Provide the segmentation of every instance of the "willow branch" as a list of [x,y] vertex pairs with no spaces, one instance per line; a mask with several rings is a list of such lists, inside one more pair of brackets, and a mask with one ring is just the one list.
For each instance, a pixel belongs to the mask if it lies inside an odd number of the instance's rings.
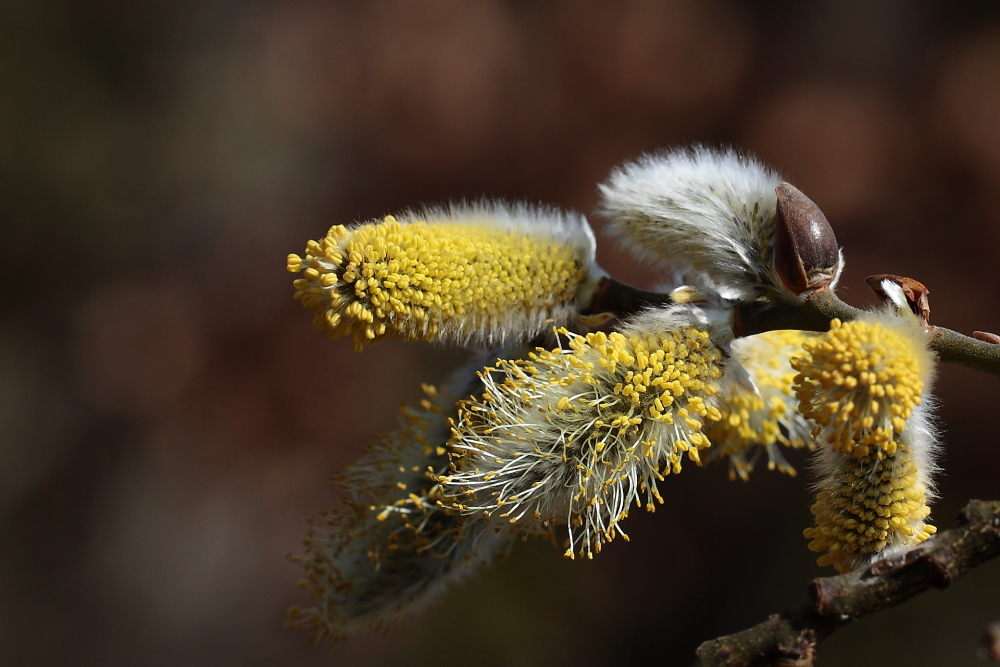
[[[820,290],[808,296],[799,304],[784,302],[760,301],[736,303],[736,336],[746,336],[773,330],[790,329],[824,332],[829,329],[830,321],[835,318],[845,321],[854,320],[866,312],[841,301],[832,290]],[[932,326],[930,330],[930,347],[938,354],[940,361],[961,365],[1000,376],[1000,345],[983,339],[970,337],[940,326]],[[608,312],[624,317],[651,306],[659,306],[670,302],[669,295],[639,290],[609,278],[604,278],[593,298],[589,312]]]
[[777,615],[749,629],[703,643],[697,651],[696,667],[752,667],[775,664],[799,667],[814,665],[817,644],[838,629],[860,617],[897,604],[932,588],[944,588],[961,575],[985,561],[1000,555],[1000,501],[984,501],[972,500],[960,511],[958,527],[939,534],[914,549],[876,562],[866,570],[833,577],[815,579],[810,583],[808,601],[796,609]]
[[[807,296],[801,305],[785,303],[772,303],[756,302],[737,305],[737,319],[741,327],[740,335],[748,335],[765,331],[784,328],[817,331],[827,331],[831,319],[837,318],[844,322],[855,319],[865,312],[843,302],[830,289]],[[931,327],[930,346],[938,355],[942,362],[958,364],[1000,376],[1000,345],[964,335],[940,326]]]

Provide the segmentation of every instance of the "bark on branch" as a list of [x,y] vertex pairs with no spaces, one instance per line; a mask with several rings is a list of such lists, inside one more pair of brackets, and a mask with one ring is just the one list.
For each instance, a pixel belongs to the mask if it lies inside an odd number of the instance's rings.
[[[799,304],[764,301],[736,303],[736,336],[746,336],[773,330],[791,329],[826,332],[833,317],[849,322],[866,312],[842,301],[829,289],[810,294]],[[958,364],[1000,376],[1000,345],[988,337],[993,334],[981,334],[977,337],[969,337],[944,327],[932,326],[931,330],[930,345],[942,362]],[[671,302],[670,295],[640,290],[606,277],[595,292],[588,313],[613,313],[619,317],[626,317],[651,306],[661,306]]]
[[[749,335],[775,329],[794,329],[818,331],[828,331],[830,319],[837,318],[843,321],[853,320],[865,312],[843,302],[830,290],[815,293],[806,298],[801,305],[779,303],[775,304],[756,302],[737,305],[738,320],[741,327],[740,335]],[[980,338],[973,338],[943,327],[931,326],[930,346],[938,355],[942,362],[959,364],[1000,376],[1000,345]]]
[[766,665],[781,665],[785,667],[808,667],[814,664],[817,645],[837,629],[860,617],[900,603],[931,588],[944,588],[967,571],[1000,554],[1000,501],[971,500],[960,512],[958,527],[939,534],[910,551],[875,562],[867,569],[839,576],[815,579],[809,585],[809,600],[798,608],[776,615],[752,628],[703,643],[697,651],[696,667],[758,667]]

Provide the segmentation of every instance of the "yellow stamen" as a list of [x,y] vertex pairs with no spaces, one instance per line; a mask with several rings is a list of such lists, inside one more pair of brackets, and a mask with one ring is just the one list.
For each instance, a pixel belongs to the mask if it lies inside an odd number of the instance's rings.
[[914,546],[927,539],[936,529],[925,522],[930,512],[927,502],[927,490],[918,480],[918,467],[908,446],[900,442],[893,455],[880,456],[874,452],[860,458],[845,455],[836,468],[833,477],[825,482],[812,509],[817,526],[804,530],[804,535],[811,540],[809,548],[814,551],[828,551],[818,561],[820,565],[832,564],[843,574],[861,563],[868,562],[889,546]]
[[[651,316],[651,323],[637,320],[620,332],[577,335],[562,329],[556,333],[567,338],[566,349],[538,350],[526,360],[498,361],[493,373],[482,375],[486,388],[482,398],[461,403],[453,448],[470,452],[453,463],[452,485],[499,492],[502,497],[514,495],[527,506],[526,517],[539,510],[546,525],[569,523],[571,552],[588,556],[619,533],[611,527],[627,515],[629,506],[645,491],[650,507],[658,496],[656,480],[662,480],[661,463],[665,472],[680,472],[680,452],[688,451],[690,460],[700,464],[699,450],[712,444],[704,432],[723,416],[716,405],[723,369],[723,355],[706,331],[689,323],[688,315],[665,321],[662,314]],[[484,492],[483,503],[473,511],[491,511],[493,503]],[[499,473],[499,478],[487,479],[489,473]]]
[[[530,336],[544,328],[547,319],[568,319],[576,298],[576,290],[588,275],[588,243],[567,236],[568,222],[554,231],[540,221],[536,227],[518,226],[495,221],[499,212],[477,207],[429,216],[427,220],[399,221],[392,216],[350,229],[335,225],[320,242],[309,241],[304,257],[289,254],[287,268],[304,276],[294,281],[296,299],[316,313],[313,323],[335,337],[351,335],[357,349],[385,338],[399,337],[408,340],[433,340],[443,335],[463,339],[477,334],[484,340],[501,340],[506,336]],[[578,232],[589,242],[588,232]]]
[[[905,428],[905,421],[920,402],[920,396],[930,371],[930,361],[921,332],[912,333],[887,326],[881,322],[860,320],[844,323],[834,319],[827,335],[808,340],[804,344],[805,354],[793,360],[792,365],[799,373],[795,378],[795,389],[802,415],[816,422],[825,441],[844,454],[862,457],[873,447],[880,447],[887,453],[894,451],[896,438]],[[901,327],[907,327],[910,323],[900,320]]]

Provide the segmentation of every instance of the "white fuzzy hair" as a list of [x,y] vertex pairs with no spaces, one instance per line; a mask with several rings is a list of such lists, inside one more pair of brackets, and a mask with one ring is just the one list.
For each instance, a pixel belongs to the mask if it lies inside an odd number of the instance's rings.
[[589,263],[594,262],[596,251],[596,241],[592,230],[585,216],[575,211],[566,211],[553,206],[529,204],[521,201],[509,202],[482,199],[471,201],[455,201],[442,206],[429,205],[418,209],[408,209],[394,216],[402,224],[420,220],[429,224],[447,224],[478,225],[489,228],[500,228],[525,234],[547,236],[576,249],[582,261]]
[[777,203],[775,189],[783,180],[780,175],[754,159],[731,148],[719,150],[695,146],[645,156],[616,168],[605,183],[599,186],[602,197],[600,213],[610,221],[604,231],[640,259],[674,271],[692,271],[705,275],[726,298],[750,298],[770,292],[792,299],[798,298],[787,289],[774,271],[774,220]]
[[324,513],[324,521],[310,524],[307,531],[308,558],[294,558],[306,567],[308,583],[316,599],[316,606],[306,609],[294,608],[291,625],[311,628],[335,642],[357,633],[381,629],[393,621],[417,612],[437,600],[450,587],[511,548],[512,534],[497,531],[484,520],[462,515],[439,505],[428,487],[435,485],[428,472],[443,472],[449,463],[443,449],[451,435],[450,422],[456,416],[455,395],[479,381],[469,366],[453,376],[448,386],[421,411],[405,411],[400,430],[377,437],[361,459],[349,465],[335,478],[347,493],[347,507]]

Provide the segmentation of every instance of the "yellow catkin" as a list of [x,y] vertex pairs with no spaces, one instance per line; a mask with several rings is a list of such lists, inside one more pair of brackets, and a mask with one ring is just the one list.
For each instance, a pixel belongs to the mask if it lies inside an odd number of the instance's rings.
[[[382,339],[397,337],[408,340],[434,340],[445,335],[465,340],[477,334],[485,339],[501,340],[517,327],[540,329],[548,316],[560,317],[574,303],[577,288],[587,276],[585,244],[568,242],[540,226],[538,232],[491,223],[488,213],[474,209],[466,220],[400,222],[393,217],[351,228],[335,225],[320,242],[309,241],[304,257],[289,254],[287,270],[303,275],[294,281],[296,299],[315,312],[314,324],[334,337],[351,336],[357,349]],[[516,335],[532,335],[532,331],[518,331]]]
[[817,560],[820,565],[832,565],[843,573],[859,567],[887,553],[917,545],[936,531],[927,521],[930,495],[929,476],[934,469],[933,449],[937,442],[920,397],[933,372],[924,332],[913,318],[884,313],[845,323],[833,319],[829,333],[804,343],[805,354],[791,362],[798,371],[795,388],[803,414],[818,423],[814,433],[825,450],[820,453],[818,495],[812,510],[817,525],[804,531],[811,550],[826,553]]
[[781,454],[778,445],[793,448],[812,446],[808,424],[798,412],[793,383],[796,374],[791,365],[790,360],[805,354],[801,344],[818,334],[800,331],[785,330],[768,332],[735,340],[732,346],[733,354],[750,376],[759,393],[735,386],[721,406],[722,419],[712,424],[707,436],[714,443],[709,456],[713,460],[729,459],[730,478],[746,480],[753,469],[752,453],[757,446],[763,448],[768,457],[768,467],[793,476],[797,473]]
[[486,387],[482,399],[464,402],[451,446],[457,452],[448,481],[467,513],[497,514],[516,523],[525,517],[546,527],[565,523],[569,526],[568,556],[591,555],[614,537],[633,500],[640,504],[639,493],[646,493],[648,510],[661,500],[655,484],[667,474],[680,471],[683,453],[700,464],[699,452],[710,445],[706,425],[722,418],[715,404],[723,371],[721,352],[706,332],[692,325],[660,330],[635,328],[621,333],[559,334],[568,337],[568,349],[540,350],[526,360],[502,361],[482,375]]
[[812,509],[817,526],[804,530],[804,535],[811,540],[808,548],[817,552],[828,552],[817,560],[819,565],[832,565],[841,573],[854,569],[858,564],[868,562],[891,545],[915,546],[936,532],[936,528],[924,521],[930,514],[927,489],[920,481],[918,465],[908,446],[900,443],[893,454],[880,456],[880,452],[873,451],[863,458],[842,457],[831,479],[825,482]]
[[878,321],[859,320],[843,323],[834,319],[827,335],[804,342],[805,354],[793,360],[792,365],[799,373],[795,379],[801,414],[816,423],[815,433],[837,451],[862,458],[876,447],[893,454],[897,435],[904,430],[906,421],[919,404],[930,365],[925,346],[909,332],[903,334]]

